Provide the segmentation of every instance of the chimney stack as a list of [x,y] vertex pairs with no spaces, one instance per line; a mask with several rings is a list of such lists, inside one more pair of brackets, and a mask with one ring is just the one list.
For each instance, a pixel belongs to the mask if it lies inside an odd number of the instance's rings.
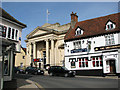
[[71,16],[71,25],[72,29],[73,29],[76,23],[77,21],[78,23],[78,16],[76,14],[78,13],[73,13],[72,11]]
[[78,16],[76,14],[78,13],[73,13],[72,11],[71,16],[71,21],[79,22],[78,21]]

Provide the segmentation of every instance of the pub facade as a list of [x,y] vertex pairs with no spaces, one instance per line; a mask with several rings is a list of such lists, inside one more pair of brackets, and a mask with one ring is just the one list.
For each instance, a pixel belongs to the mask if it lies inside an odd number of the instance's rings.
[[114,75],[119,75],[120,73],[120,33],[120,29],[119,25],[120,23],[118,22],[120,13],[113,14],[101,17],[95,18],[92,19],[79,22],[78,21],[78,15],[77,17],[76,13],[72,13],[71,16],[71,27],[65,37],[65,67],[69,69],[70,70],[76,70],[76,73],[82,75],[109,75],[107,74]]

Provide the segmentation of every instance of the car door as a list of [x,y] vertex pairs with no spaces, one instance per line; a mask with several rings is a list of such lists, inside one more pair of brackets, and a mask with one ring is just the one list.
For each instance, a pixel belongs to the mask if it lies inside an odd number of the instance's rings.
[[64,71],[62,67],[59,67],[58,69],[58,73],[61,77],[62,75],[63,77]]

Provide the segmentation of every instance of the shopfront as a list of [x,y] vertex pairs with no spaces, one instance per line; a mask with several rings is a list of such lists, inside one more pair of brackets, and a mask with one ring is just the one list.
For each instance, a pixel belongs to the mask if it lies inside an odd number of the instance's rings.
[[21,39],[21,35],[22,29],[26,27],[26,25],[20,22],[13,17],[4,10],[1,7],[0,10],[3,13],[0,13],[0,17],[2,22],[0,22],[0,48],[1,53],[0,56],[0,67],[1,65],[0,72],[0,89],[3,89],[4,83],[2,82],[7,81],[11,81],[13,78],[13,70],[15,59],[15,53],[18,53],[22,51],[20,51]]

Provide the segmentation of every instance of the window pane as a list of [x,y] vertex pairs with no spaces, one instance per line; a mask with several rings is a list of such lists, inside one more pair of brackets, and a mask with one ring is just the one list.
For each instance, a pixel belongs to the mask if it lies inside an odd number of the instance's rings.
[[95,67],[95,61],[93,61],[93,67]]
[[99,67],[99,61],[96,61],[96,66]]
[[2,37],[6,37],[6,33],[7,27],[3,26],[2,27]]
[[18,31],[18,30],[16,30],[15,38],[17,41]]
[[113,28],[113,24],[111,24],[111,30]]
[[83,67],[85,67],[85,63],[83,61],[82,63]]
[[81,62],[79,62],[79,67],[81,67]]
[[12,30],[12,39],[14,39],[14,34],[15,30],[13,28]]
[[86,63],[86,67],[88,67],[88,60]]
[[8,38],[10,38],[11,34],[11,28],[9,26],[8,34]]

